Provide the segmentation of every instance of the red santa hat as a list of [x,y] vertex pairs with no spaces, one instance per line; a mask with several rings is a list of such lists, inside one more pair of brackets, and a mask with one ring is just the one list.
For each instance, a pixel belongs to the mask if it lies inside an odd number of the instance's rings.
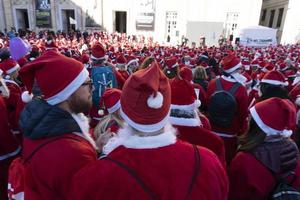
[[89,55],[85,53],[84,54],[83,53],[81,57],[81,61],[83,64],[87,64],[89,61]]
[[20,73],[20,77],[26,87],[28,91],[21,95],[24,102],[28,102],[30,99],[28,95],[32,93],[33,83],[34,85],[35,80],[41,91],[45,100],[51,105],[55,105],[64,101],[70,97],[86,80],[89,76],[88,71],[84,67],[82,63],[74,59],[66,57],[59,53],[55,51],[48,51],[30,63],[21,68]]
[[116,64],[118,65],[122,65],[122,66],[126,65],[127,61],[125,57],[124,58],[123,54],[120,54],[116,59]]
[[97,43],[92,47],[91,52],[91,58],[95,60],[99,60],[106,59],[106,52],[104,48],[100,43]]
[[242,73],[242,74],[245,78],[246,76],[247,81],[246,79],[245,85],[250,86],[251,86],[251,85],[253,81],[252,82],[252,77],[246,72]]
[[[103,104],[104,106],[110,114],[113,113],[119,109],[121,105],[120,106],[121,90],[114,88],[109,88],[107,89],[106,89],[101,98],[100,102],[100,106],[101,108]],[[99,110],[100,113],[97,114],[102,115],[104,115],[103,110]]]
[[169,59],[165,59],[165,64],[168,69],[170,69],[174,68],[178,66],[178,63],[176,57],[173,57]]
[[129,125],[138,130],[144,132],[152,132],[157,131],[164,127],[167,123],[169,115],[170,104],[171,100],[171,92],[168,78],[166,77],[160,69],[156,61],[148,67],[144,69],[138,71],[133,74],[128,78],[123,87],[121,98],[121,106],[120,113],[122,117]]
[[289,83],[285,81],[285,77],[281,72],[277,71],[270,71],[266,73],[263,77],[261,81],[262,83],[266,83],[274,85],[285,86],[289,85],[287,84]]
[[242,65],[240,59],[234,55],[229,55],[225,57],[224,57],[221,62],[221,66],[222,66],[224,71],[227,73],[231,73],[242,67]]
[[8,75],[14,72],[19,69],[20,69],[20,66],[16,61],[11,58],[7,59],[2,62],[1,61],[0,67],[6,76],[7,75]]
[[193,79],[193,74],[191,69],[187,67],[182,67],[180,70],[179,74],[181,78],[182,78],[188,81],[189,82],[191,82]]
[[139,61],[136,57],[132,56],[128,56],[127,59],[127,66],[128,66],[134,63],[137,65],[138,65],[138,61]]
[[52,38],[48,38],[45,44],[46,49],[50,49],[57,48],[57,44],[56,46],[54,39],[51,37]]
[[200,106],[201,104],[200,100],[198,100],[193,85],[188,81],[184,79],[180,79],[176,78],[171,82],[171,109],[176,109],[185,110],[189,111],[194,110]]
[[289,137],[292,133],[292,129],[295,127],[296,119],[296,111],[295,107],[292,102],[286,99],[282,99],[275,97],[268,99],[258,103],[253,107],[249,109],[252,117],[260,128],[268,136],[277,135],[281,135],[285,137]]
[[245,60],[241,62],[244,67],[245,70],[248,71],[250,70],[250,62],[249,61],[245,61]]

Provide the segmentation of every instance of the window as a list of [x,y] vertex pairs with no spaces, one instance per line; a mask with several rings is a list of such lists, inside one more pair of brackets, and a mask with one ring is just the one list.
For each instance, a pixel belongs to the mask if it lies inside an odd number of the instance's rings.
[[271,10],[271,13],[269,21],[269,27],[272,27],[273,25],[274,16],[275,14],[275,10]]
[[284,8],[280,8],[279,11],[278,20],[277,18],[277,23],[276,27],[280,27],[281,25],[282,20],[283,16]]
[[262,14],[261,21],[265,21],[267,10],[265,8],[262,12]]

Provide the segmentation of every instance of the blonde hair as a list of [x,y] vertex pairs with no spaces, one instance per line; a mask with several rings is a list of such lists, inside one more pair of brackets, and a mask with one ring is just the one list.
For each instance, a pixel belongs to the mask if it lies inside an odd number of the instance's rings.
[[108,128],[109,122],[111,122],[113,119],[116,123],[117,121],[118,126],[122,127],[124,126],[124,122],[120,119],[119,118],[115,112],[111,114],[109,114],[107,115],[102,118],[101,119],[98,123],[94,130],[94,134],[96,141],[99,137],[99,136],[107,131],[109,127]]
[[198,79],[207,80],[207,76],[206,71],[204,68],[205,67],[199,66],[197,66],[194,72],[193,77],[194,79]]

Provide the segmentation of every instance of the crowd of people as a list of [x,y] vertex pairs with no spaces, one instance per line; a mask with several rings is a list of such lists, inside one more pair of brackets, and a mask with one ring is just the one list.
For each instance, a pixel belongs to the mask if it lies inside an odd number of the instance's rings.
[[282,197],[286,195],[299,195],[297,189],[300,185],[299,145],[300,67],[300,45],[281,45],[262,47],[250,47],[225,45],[208,47],[168,46],[159,45],[149,38],[102,32],[68,34],[47,31],[39,33],[27,32],[19,34],[2,34],[0,41],[0,199],[58,200],[63,199],[158,199],[257,200]]

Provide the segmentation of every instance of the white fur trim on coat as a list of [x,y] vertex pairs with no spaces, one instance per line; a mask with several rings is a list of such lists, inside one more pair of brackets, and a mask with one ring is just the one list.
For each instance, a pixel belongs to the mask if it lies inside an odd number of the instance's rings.
[[123,128],[118,131],[118,134],[111,138],[103,148],[103,153],[107,155],[108,154],[118,147],[123,146],[127,148],[136,149],[155,149],[161,147],[167,146],[175,143],[177,139],[176,138],[176,130],[169,124],[164,127],[164,132],[158,135],[150,136],[145,136],[141,137],[137,135],[134,135],[131,127],[127,125]]
[[96,149],[97,149],[95,142],[90,135],[89,131],[90,129],[88,118],[82,113],[76,114],[72,113],[71,115],[77,123],[79,126],[83,134],[73,133],[84,138]]

